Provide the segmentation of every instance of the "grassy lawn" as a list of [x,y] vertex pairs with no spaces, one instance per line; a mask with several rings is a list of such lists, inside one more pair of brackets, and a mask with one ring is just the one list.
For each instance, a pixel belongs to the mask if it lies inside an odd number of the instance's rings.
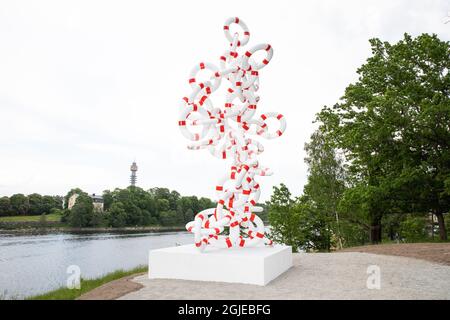
[[83,294],[88,292],[102,285],[111,281],[119,279],[123,277],[138,273],[147,272],[148,268],[147,266],[140,266],[130,270],[120,270],[110,273],[98,278],[94,279],[81,279],[80,285],[80,289],[69,289],[65,287],[60,288],[41,295],[33,296],[26,298],[29,300],[73,300],[77,298]]
[[[12,216],[0,217],[0,222],[36,222],[40,221],[41,217],[40,215],[36,215],[32,216]],[[47,214],[46,217],[46,221],[53,222],[59,222],[61,217],[61,215],[57,214]]]

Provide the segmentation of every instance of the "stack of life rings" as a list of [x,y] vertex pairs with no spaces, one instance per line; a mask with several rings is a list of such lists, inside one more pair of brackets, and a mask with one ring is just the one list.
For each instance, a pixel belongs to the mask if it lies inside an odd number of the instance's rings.
[[[229,47],[220,58],[220,68],[213,63],[201,62],[192,69],[188,81],[192,89],[190,95],[182,98],[178,123],[182,134],[191,142],[187,148],[193,150],[208,149],[212,155],[221,159],[230,159],[232,163],[229,172],[216,184],[217,206],[197,213],[193,221],[187,223],[186,229],[194,234],[195,245],[201,252],[209,245],[220,248],[249,247],[263,245],[272,245],[272,241],[267,238],[263,222],[255,213],[263,211],[262,207],[257,206],[261,191],[257,177],[271,175],[272,171],[260,165],[257,156],[264,151],[263,145],[253,137],[273,139],[282,135],[287,127],[284,116],[273,112],[265,113],[256,118],[256,114],[259,97],[256,93],[259,88],[259,72],[272,60],[273,48],[268,44],[258,44],[247,50],[242,49],[249,41],[250,33],[245,23],[237,17],[227,19],[223,28]],[[222,107],[213,106],[212,96],[226,80],[228,85]],[[266,120],[270,118],[278,121],[278,128],[269,130]],[[230,28],[232,24],[238,25],[242,30],[231,35]],[[265,58],[257,60],[255,53],[262,52]],[[203,82],[199,77],[203,72]]]

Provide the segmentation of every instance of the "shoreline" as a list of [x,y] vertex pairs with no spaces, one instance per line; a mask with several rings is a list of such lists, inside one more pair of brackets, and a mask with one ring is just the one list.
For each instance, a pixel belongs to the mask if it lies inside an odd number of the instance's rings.
[[135,232],[167,232],[186,231],[185,226],[148,226],[146,227],[137,227],[109,228],[82,228],[62,227],[44,228],[46,227],[38,228],[28,228],[6,229],[0,229],[0,234],[31,234],[54,233],[103,233],[126,232],[132,233]]
[[91,293],[95,292],[95,297],[102,293],[103,300],[112,300],[131,292],[136,291],[143,287],[139,284],[131,281],[134,277],[148,273],[148,266],[138,266],[129,270],[117,270],[92,279],[81,279],[80,285],[80,289],[69,289],[65,287],[61,287],[41,294],[25,297],[24,300],[82,300],[89,297]]
[[[141,290],[144,287],[142,282],[132,280],[147,273],[146,267],[140,267],[140,269],[125,271],[116,271],[92,280],[82,280],[96,282],[96,285],[81,292],[75,296],[72,290],[62,288],[45,293],[41,295],[27,298],[25,299],[66,299],[89,300],[112,300],[120,298],[130,293]],[[350,254],[371,254],[377,256],[389,256],[395,258],[413,259],[423,263],[430,263],[439,266],[450,266],[450,260],[439,261],[436,257],[444,255],[445,256],[450,253],[450,244],[446,243],[441,244],[421,243],[414,243],[410,244],[396,244],[352,247],[328,253],[314,253],[302,254],[302,257],[323,256],[336,255],[336,258]],[[116,274],[119,272],[124,272],[120,277],[111,277],[112,274]],[[209,282],[204,285],[214,285]],[[406,255],[404,249],[408,249]],[[398,250],[392,250],[393,247]],[[108,281],[104,280],[110,277]]]

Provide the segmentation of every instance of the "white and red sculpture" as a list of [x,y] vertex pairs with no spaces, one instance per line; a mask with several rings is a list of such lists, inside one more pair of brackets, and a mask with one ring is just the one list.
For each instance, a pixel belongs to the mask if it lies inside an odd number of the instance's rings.
[[[190,73],[189,82],[192,88],[191,94],[183,99],[178,124],[183,135],[192,142],[187,147],[192,150],[208,149],[213,156],[232,161],[230,170],[216,185],[217,199],[217,206],[203,211],[196,214],[194,220],[186,225],[187,230],[194,234],[196,247],[202,252],[207,245],[223,248],[256,246],[261,244],[272,245],[272,241],[266,237],[264,223],[254,212],[261,212],[264,208],[256,206],[262,189],[255,178],[273,174],[269,169],[261,166],[257,158],[264,150],[263,145],[253,136],[271,139],[281,136],[287,127],[283,115],[271,112],[255,117],[259,98],[257,94],[259,87],[259,73],[270,61],[273,55],[273,48],[268,44],[258,44],[247,50],[241,50],[249,42],[250,34],[246,25],[241,19],[232,17],[225,22],[224,32],[230,46],[220,58],[220,68],[214,64],[203,62],[195,66]],[[225,101],[220,108],[214,105],[212,99],[225,80],[228,85],[225,95]],[[270,131],[265,121],[269,118],[278,119],[279,127]],[[229,27],[233,24],[239,25],[243,31],[231,35]],[[266,56],[260,61],[256,61],[255,54],[261,50]],[[209,71],[209,76],[205,81],[199,80],[202,72],[204,77]]]

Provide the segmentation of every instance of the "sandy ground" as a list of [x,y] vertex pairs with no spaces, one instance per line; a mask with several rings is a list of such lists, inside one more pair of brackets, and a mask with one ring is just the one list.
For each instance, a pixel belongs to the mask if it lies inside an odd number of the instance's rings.
[[[372,245],[345,249],[336,253],[312,254],[295,254],[293,268],[265,287],[249,285],[173,280],[149,280],[146,275],[135,275],[123,278],[104,285],[84,295],[78,299],[207,299],[367,299],[450,299],[450,244],[430,243],[418,243],[416,244],[402,244]],[[381,274],[381,289],[367,289],[367,269],[368,265],[379,265]]]
[[427,260],[428,261],[448,265],[450,266],[450,243],[410,243],[408,244],[393,244],[371,245],[349,248],[347,248],[338,252],[361,252],[408,257]]
[[[142,289],[125,295],[119,299],[235,299],[241,300],[264,299],[450,299],[450,266],[446,266],[412,258],[354,252],[334,253],[294,254],[294,267],[264,287],[253,285],[179,280],[149,279],[144,274],[133,280],[142,285]],[[380,289],[367,289],[367,283],[368,277],[367,268],[372,265],[379,266],[381,278]]]

